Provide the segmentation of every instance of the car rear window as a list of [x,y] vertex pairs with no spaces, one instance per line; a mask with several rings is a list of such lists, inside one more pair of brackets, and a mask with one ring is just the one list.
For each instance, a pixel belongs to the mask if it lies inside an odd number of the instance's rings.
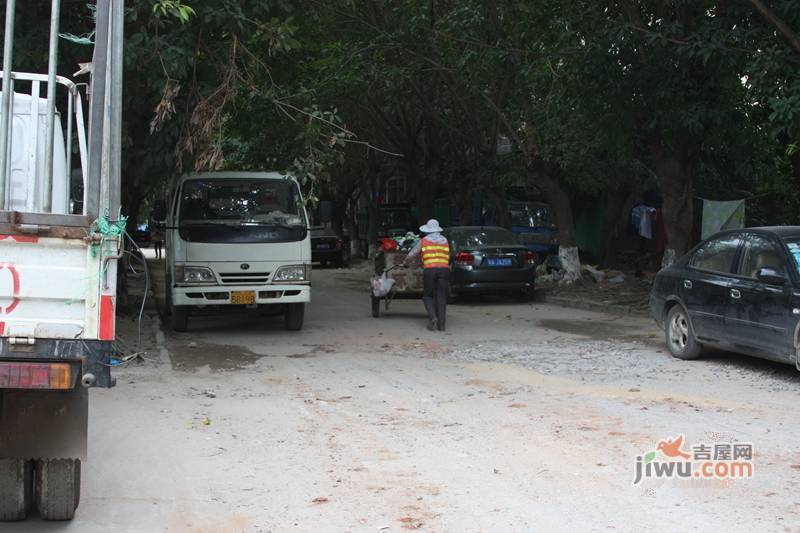
[[690,266],[696,269],[727,274],[731,274],[736,253],[741,242],[741,235],[726,235],[721,237],[711,239],[704,244],[695,252],[690,261]]
[[447,233],[446,236],[456,245],[461,248],[488,246],[520,245],[519,237],[515,234],[502,228],[477,228],[466,230],[455,230]]
[[800,237],[797,238],[787,239],[786,244],[793,259],[794,265],[795,270],[800,274]]

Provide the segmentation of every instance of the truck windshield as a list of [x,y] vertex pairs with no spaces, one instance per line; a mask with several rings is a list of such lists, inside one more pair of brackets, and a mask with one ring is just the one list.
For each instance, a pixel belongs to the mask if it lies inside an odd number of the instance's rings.
[[307,232],[307,223],[301,195],[294,181],[287,179],[263,179],[199,178],[185,181],[181,189],[179,224],[181,238],[193,242],[282,242],[303,240]]
[[534,228],[554,228],[551,212],[548,205],[536,204],[530,203],[514,202],[509,205],[511,213],[512,225],[517,227]]
[[412,231],[416,230],[416,226],[415,221],[411,213],[408,209],[396,208],[398,209],[382,209],[380,212],[380,231],[383,233],[389,233],[393,232],[397,233],[404,234],[408,231]]

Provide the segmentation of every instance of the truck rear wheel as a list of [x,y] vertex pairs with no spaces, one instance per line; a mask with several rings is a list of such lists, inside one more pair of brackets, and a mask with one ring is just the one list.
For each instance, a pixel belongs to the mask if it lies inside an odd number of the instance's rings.
[[297,331],[302,329],[304,318],[304,310],[305,308],[304,303],[291,303],[287,305],[285,316],[285,329],[292,331]]
[[32,498],[33,477],[32,462],[24,459],[0,459],[0,521],[17,521],[25,519],[30,509]]
[[36,504],[40,516],[45,520],[59,521],[72,519],[80,501],[81,464],[79,459],[48,459],[36,461],[35,471]]
[[180,332],[184,332],[188,330],[189,306],[172,306],[171,311],[172,326],[174,331]]

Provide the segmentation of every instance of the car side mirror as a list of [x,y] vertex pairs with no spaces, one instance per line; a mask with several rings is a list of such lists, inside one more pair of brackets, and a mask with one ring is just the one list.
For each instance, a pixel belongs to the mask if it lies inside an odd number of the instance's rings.
[[765,267],[758,270],[756,276],[758,280],[768,284],[777,285],[783,285],[788,281],[784,273],[774,268]]

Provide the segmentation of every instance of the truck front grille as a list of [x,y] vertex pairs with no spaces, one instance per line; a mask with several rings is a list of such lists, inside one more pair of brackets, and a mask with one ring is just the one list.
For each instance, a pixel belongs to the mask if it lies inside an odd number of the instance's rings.
[[234,272],[230,273],[219,273],[222,284],[228,285],[245,284],[264,284],[268,281],[270,273],[268,272]]

